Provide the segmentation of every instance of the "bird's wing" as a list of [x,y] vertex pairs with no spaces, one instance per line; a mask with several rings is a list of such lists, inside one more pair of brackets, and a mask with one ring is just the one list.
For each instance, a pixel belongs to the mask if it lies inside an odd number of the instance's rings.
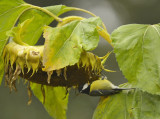
[[115,94],[120,92],[122,90],[94,90],[90,92],[89,95],[92,96],[107,96]]

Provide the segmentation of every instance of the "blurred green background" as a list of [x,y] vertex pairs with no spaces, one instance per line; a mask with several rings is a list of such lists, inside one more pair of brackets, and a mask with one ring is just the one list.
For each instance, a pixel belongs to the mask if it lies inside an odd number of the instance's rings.
[[[160,0],[24,0],[27,2],[39,6],[47,6],[61,4],[82,8],[90,11],[101,17],[107,27],[110,34],[114,29],[120,26],[126,24],[138,23],[143,24],[153,24],[160,23]],[[32,104],[29,106],[27,106],[28,97],[26,87],[21,79],[18,86],[17,84],[18,93],[13,92],[10,94],[8,87],[4,87],[4,81],[0,87],[0,95],[1,93],[0,102],[0,119],[52,119],[45,110],[42,104],[38,101],[36,97],[32,96]],[[77,95],[74,90],[71,90],[69,101],[68,110],[67,115],[68,119],[91,119],[94,111],[98,103],[99,97],[92,97],[85,95]],[[107,73],[103,72],[103,75],[106,75],[113,83],[117,85],[122,83],[126,81],[122,74],[119,70],[117,63],[115,59],[114,54],[112,54],[107,61],[105,67],[109,69],[118,71],[114,73]],[[112,50],[112,47],[101,38],[99,45],[97,49],[92,52],[96,53],[99,57],[105,55],[107,52]],[[69,15],[79,15],[85,17],[91,17],[85,13],[79,12],[70,12],[60,16],[63,17]],[[39,43],[43,43],[45,39],[41,39]],[[55,25],[55,21],[52,25],[53,26]]]

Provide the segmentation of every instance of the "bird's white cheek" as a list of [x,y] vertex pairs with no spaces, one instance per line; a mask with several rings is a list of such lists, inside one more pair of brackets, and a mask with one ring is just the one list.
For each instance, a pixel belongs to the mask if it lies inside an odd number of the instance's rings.
[[84,84],[84,85],[82,89],[82,90],[86,90],[84,89],[88,88],[88,83]]

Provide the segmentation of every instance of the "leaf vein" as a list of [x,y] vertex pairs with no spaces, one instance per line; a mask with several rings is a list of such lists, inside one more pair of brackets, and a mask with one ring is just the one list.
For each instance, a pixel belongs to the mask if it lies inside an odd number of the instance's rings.
[[156,27],[154,26],[156,25],[152,25],[153,28],[155,29],[159,36],[160,38],[160,33]]
[[6,11],[1,14],[0,17],[8,13],[13,10],[18,8],[22,6],[24,6],[24,4],[21,4],[21,5],[14,7],[13,8]]

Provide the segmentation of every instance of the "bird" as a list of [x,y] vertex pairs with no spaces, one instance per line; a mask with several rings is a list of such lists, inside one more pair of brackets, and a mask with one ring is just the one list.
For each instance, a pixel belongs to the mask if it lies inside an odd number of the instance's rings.
[[117,86],[116,86],[109,81],[106,76],[105,77],[101,77],[97,80],[96,80],[89,84],[90,83],[85,83],[85,84],[78,87],[79,92],[83,94],[86,94],[92,96],[107,96],[119,93],[120,92],[123,90],[128,90],[133,89],[135,88],[121,88]]

